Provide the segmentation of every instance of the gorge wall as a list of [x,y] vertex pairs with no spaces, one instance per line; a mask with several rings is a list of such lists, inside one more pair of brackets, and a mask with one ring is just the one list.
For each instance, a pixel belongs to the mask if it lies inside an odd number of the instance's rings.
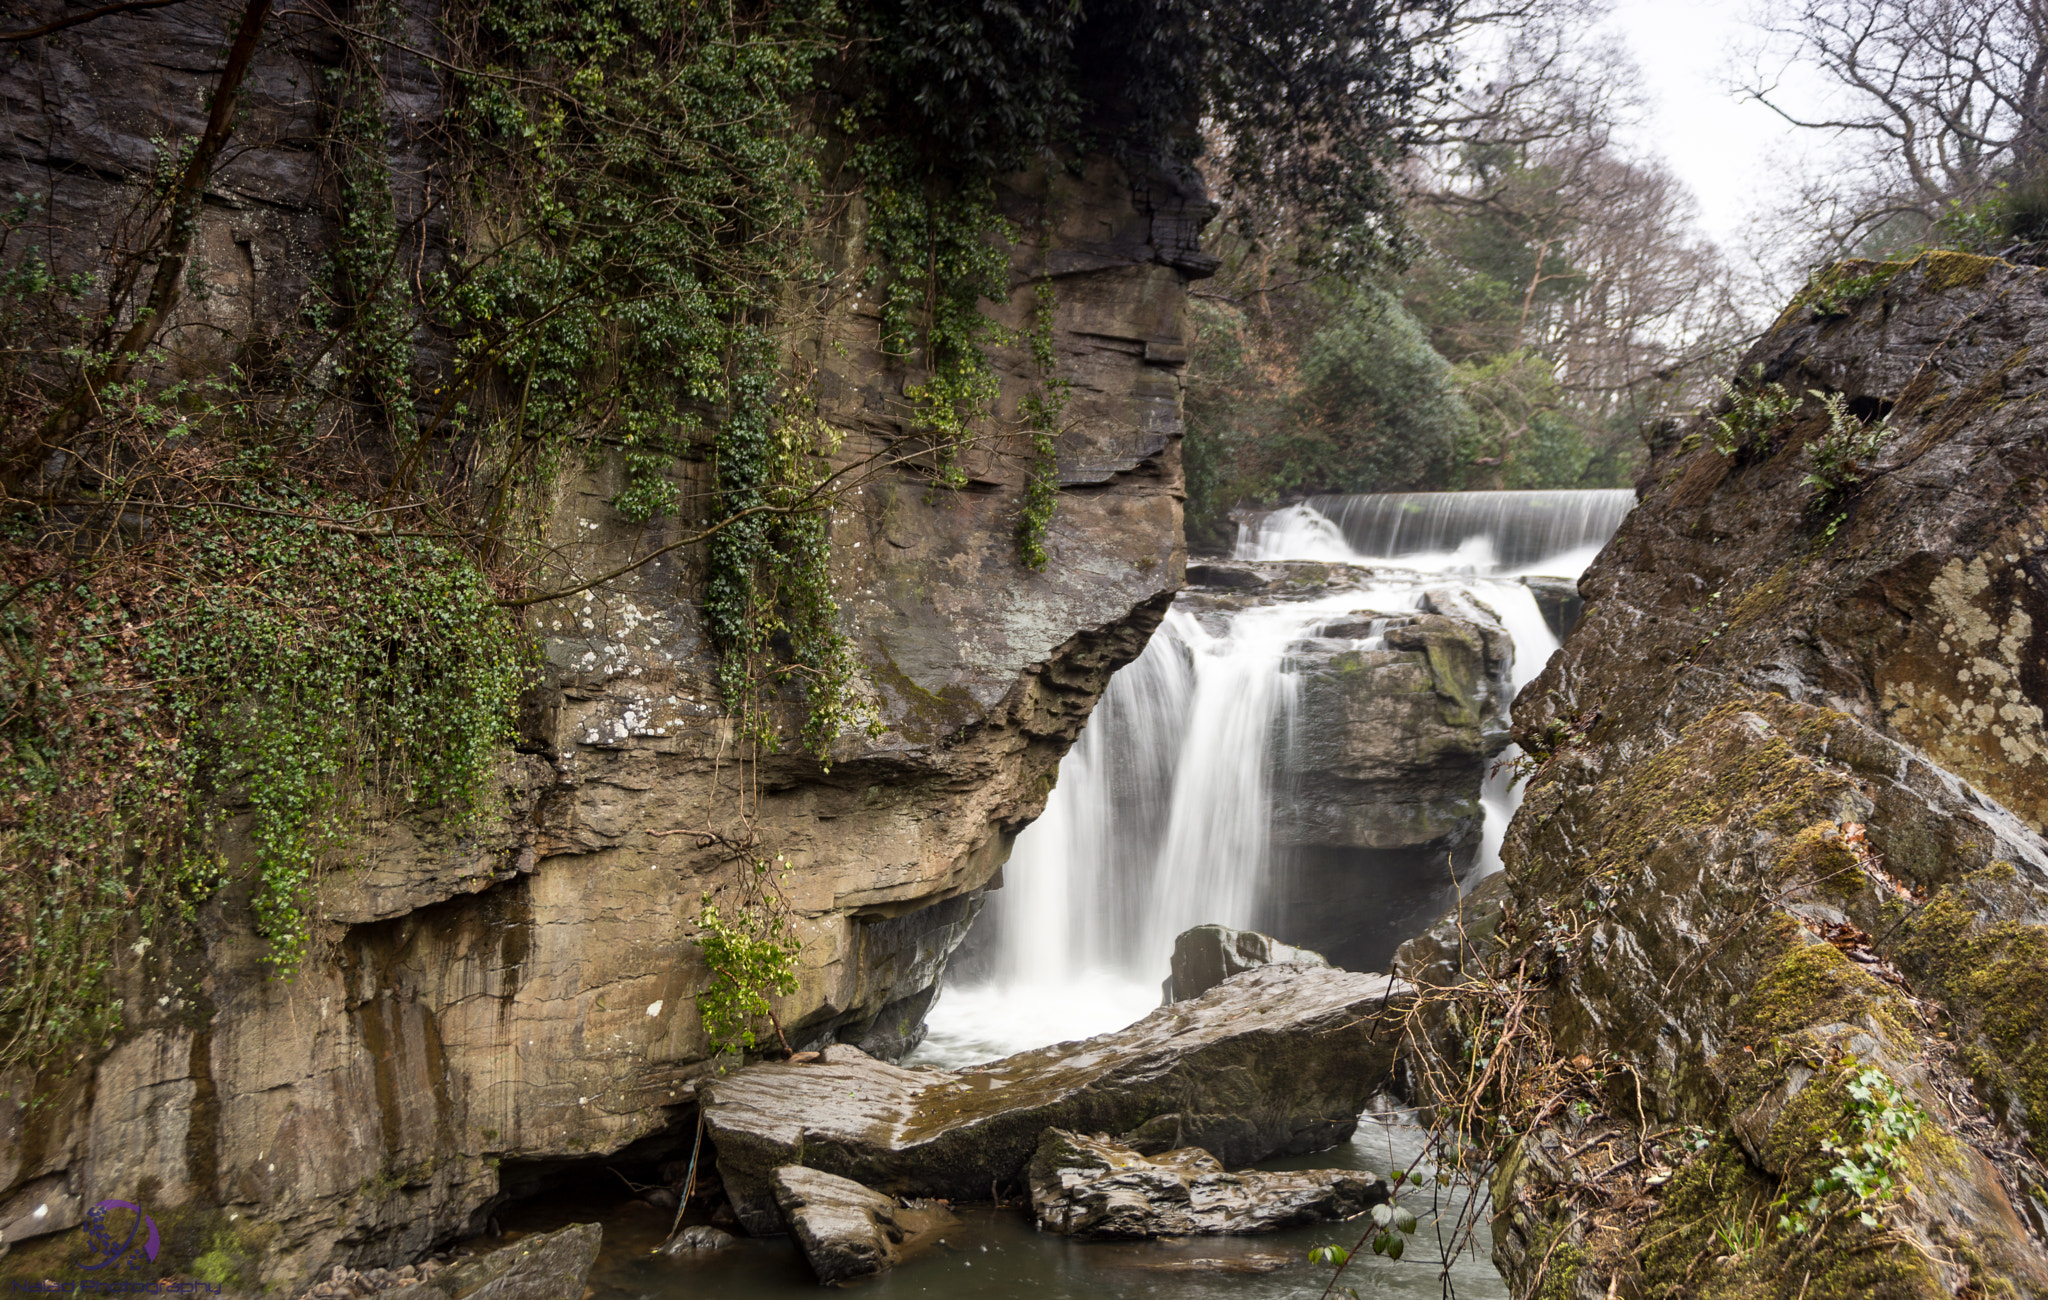
[[[2048,1294],[2041,1156],[2048,1105],[2041,1009],[2048,982],[2048,677],[2048,467],[2042,434],[2048,271],[1933,253],[1909,264],[1846,264],[1797,301],[1742,361],[1725,455],[1711,414],[1660,433],[1638,507],[1581,582],[1586,614],[1546,671],[1518,700],[1515,736],[1538,762],[1506,844],[1504,901],[1472,910],[1466,934],[1546,1006],[1553,1064],[1526,1098],[1535,1122],[1496,1178],[1496,1256],[1517,1291],[1554,1296],[2007,1296]],[[1837,495],[1815,487],[1816,446],[1853,421],[1880,434]],[[1771,383],[1805,402],[1790,414],[1743,423]],[[1458,946],[1442,934],[1407,954],[1409,971]],[[1840,418],[1811,393],[1838,395]]]
[[[799,991],[776,1004],[793,1044],[851,1040],[883,1054],[912,1044],[933,985],[1017,832],[1041,809],[1056,765],[1114,670],[1137,654],[1182,580],[1180,426],[1186,281],[1210,269],[1195,244],[1210,207],[1194,185],[1094,158],[1012,179],[1000,197],[1027,242],[1014,250],[1013,299],[984,307],[1020,335],[1030,327],[1037,284],[1054,284],[1056,373],[1074,385],[1058,444],[1058,500],[1039,574],[1019,565],[1014,537],[1030,446],[1024,433],[986,438],[965,460],[966,488],[944,491],[908,466],[872,474],[840,501],[831,521],[835,590],[877,726],[839,738],[829,768],[792,748],[741,768],[701,617],[703,546],[685,547],[620,579],[528,611],[546,664],[502,769],[503,813],[459,832],[425,817],[378,821],[319,885],[314,959],[289,983],[267,976],[243,881],[203,907],[204,951],[189,954],[173,992],[129,1005],[116,1040],[45,1069],[0,1079],[0,1237],[30,1271],[70,1256],[84,1209],[109,1196],[146,1203],[175,1254],[225,1253],[249,1280],[288,1285],[335,1264],[392,1264],[479,1225],[502,1190],[559,1162],[688,1141],[694,1081],[710,1067],[694,998],[710,980],[692,936],[700,901],[735,869],[715,835],[743,800],[800,930]],[[47,197],[46,235],[59,266],[89,267],[119,235],[165,138],[198,131],[231,5],[197,0],[21,44],[0,72],[0,186]],[[171,339],[178,364],[198,372],[220,359],[209,339],[244,339],[294,312],[336,233],[312,84],[341,57],[335,44],[302,31],[259,53],[238,145],[209,192],[198,236],[205,292],[186,295]],[[879,353],[877,304],[854,302],[805,341],[823,419],[843,435],[841,466],[899,446],[910,432],[903,373]],[[384,67],[394,198],[430,257],[442,217],[432,201],[434,126],[444,107],[431,6],[409,3]],[[600,460],[567,473],[543,525],[559,578],[600,574],[687,534],[700,518],[635,525],[610,507],[620,468]],[[1006,382],[997,423],[1008,429],[1035,363],[1022,343],[994,352]],[[835,229],[831,259],[857,258],[859,202]],[[687,486],[706,487],[709,464],[684,460],[672,472]],[[231,861],[248,860],[245,817],[226,837]],[[28,26],[59,8],[30,4],[16,16]]]

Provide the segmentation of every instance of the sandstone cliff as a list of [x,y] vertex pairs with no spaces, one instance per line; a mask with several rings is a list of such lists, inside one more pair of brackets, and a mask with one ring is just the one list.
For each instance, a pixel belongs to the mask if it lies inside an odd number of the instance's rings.
[[[1938,253],[1905,266],[1848,265],[1791,308],[1742,363],[1737,400],[1664,435],[1641,486],[1641,503],[1581,582],[1586,617],[1516,708],[1517,737],[1539,761],[1509,835],[1502,963],[1546,1004],[1551,1053],[1523,1099],[1536,1123],[1497,1177],[1497,1258],[1517,1290],[1553,1296],[1980,1296],[2048,1294],[2041,1159],[2048,1118],[2042,1008],[2048,985],[2048,730],[2048,548],[2041,410],[2048,271]],[[1836,492],[1811,482],[1823,439],[1872,436]],[[1773,383],[1803,406],[1743,427]]]
[[[919,474],[880,475],[842,501],[830,524],[838,600],[879,726],[840,738],[829,770],[792,748],[740,771],[700,618],[701,546],[530,614],[547,665],[503,768],[503,813],[460,835],[415,819],[378,823],[324,880],[314,906],[318,958],[289,983],[267,977],[242,894],[214,900],[175,994],[135,1006],[108,1050],[0,1082],[0,1239],[12,1243],[78,1225],[83,1209],[108,1196],[144,1201],[184,1257],[217,1251],[250,1280],[289,1283],[333,1264],[390,1264],[477,1225],[506,1185],[528,1185],[554,1163],[687,1138],[693,1082],[708,1067],[694,998],[709,978],[691,938],[698,902],[731,862],[704,834],[743,799],[799,923],[801,990],[777,1004],[793,1041],[857,1041],[881,1053],[910,1044],[931,989],[1016,831],[1040,811],[1056,765],[1115,668],[1138,653],[1182,577],[1179,446],[1185,281],[1207,269],[1194,244],[1209,205],[1165,176],[1136,177],[1096,159],[1006,184],[1001,198],[1031,242],[1014,250],[1013,300],[989,309],[1020,332],[1030,324],[1034,284],[1054,283],[1056,372],[1074,385],[1058,447],[1058,500],[1043,574],[1020,568],[1012,539],[1026,459],[996,446],[969,460],[965,490],[935,492]],[[0,73],[10,132],[0,151],[6,188],[47,195],[52,254],[61,265],[91,265],[153,165],[152,138],[197,130],[229,5],[199,0],[23,45]],[[205,337],[242,337],[293,311],[335,232],[310,86],[341,54],[310,35],[266,50],[251,75],[244,143],[209,191],[199,234],[207,293],[187,295],[174,336],[188,365],[206,365]],[[880,356],[873,307],[832,313],[805,347],[817,370],[820,415],[844,434],[844,464],[904,436],[903,375]],[[545,523],[564,575],[594,575],[683,535],[694,519],[635,525],[610,508],[620,468],[597,461],[566,476]],[[390,54],[385,102],[399,215],[436,239],[431,130],[444,105],[431,58],[413,49]],[[431,49],[433,12],[420,5],[400,13],[402,35]],[[16,1248],[31,1269],[68,1256],[63,1235]],[[1033,373],[1022,346],[997,352],[1007,380]],[[853,257],[857,208],[834,255]]]

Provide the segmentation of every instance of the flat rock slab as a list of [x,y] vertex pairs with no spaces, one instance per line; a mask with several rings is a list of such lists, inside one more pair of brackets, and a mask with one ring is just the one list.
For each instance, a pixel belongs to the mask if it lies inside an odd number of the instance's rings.
[[1086,1239],[1145,1239],[1167,1236],[1254,1234],[1354,1217],[1389,1198],[1385,1181],[1371,1174],[1349,1170],[1230,1173],[1209,1152],[1189,1147],[1149,1158],[1102,1135],[1087,1136],[1056,1128],[1046,1130],[1028,1171],[1033,1209],[1041,1230]]
[[1327,1148],[1349,1137],[1369,1096],[1387,1083],[1412,986],[1388,976],[1288,964],[1246,971],[1195,999],[1163,1007],[1122,1031],[1018,1054],[971,1072],[903,1069],[835,1046],[817,1064],[756,1064],[702,1086],[704,1117],[731,1204],[750,1233],[773,1234],[783,1230],[770,1181],[775,1170],[790,1163],[834,1173],[890,1195],[985,1201],[998,1189],[1019,1190],[1042,1133],[1052,1127],[1113,1134],[1143,1152],[1199,1145],[1230,1167]]
[[530,1236],[498,1250],[437,1273],[417,1291],[423,1300],[579,1300],[585,1293],[587,1276],[603,1240],[601,1224],[573,1224],[552,1232]]

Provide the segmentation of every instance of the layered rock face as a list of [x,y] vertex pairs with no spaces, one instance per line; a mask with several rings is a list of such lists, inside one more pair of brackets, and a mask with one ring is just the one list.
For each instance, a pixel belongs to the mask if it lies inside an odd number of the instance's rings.
[[[1209,206],[1169,177],[1128,177],[1100,159],[1017,179],[1002,199],[1035,243],[1014,250],[1016,293],[992,311],[1019,331],[1030,323],[1035,282],[1054,283],[1056,372],[1074,385],[1058,450],[1059,499],[1043,574],[1020,567],[1014,539],[1029,440],[1002,434],[965,459],[966,489],[935,492],[909,471],[876,473],[843,499],[831,522],[838,596],[878,727],[840,737],[829,769],[791,749],[740,772],[700,621],[703,548],[685,548],[585,594],[531,610],[547,665],[504,766],[502,814],[458,835],[427,820],[376,824],[319,889],[317,958],[289,984],[267,979],[241,893],[211,903],[181,988],[155,1006],[131,1005],[129,1028],[105,1055],[0,1080],[0,1234],[10,1241],[69,1226],[97,1199],[143,1197],[186,1246],[224,1230],[273,1279],[397,1261],[480,1223],[506,1168],[667,1141],[707,1054],[694,999],[710,980],[691,938],[699,903],[734,864],[705,831],[729,831],[743,812],[798,924],[801,988],[777,1007],[798,1046],[842,1039],[894,1054],[915,1043],[925,1002],[1013,835],[1040,811],[1056,765],[1114,670],[1139,652],[1182,577],[1179,450],[1184,283],[1207,267],[1192,243]],[[0,156],[9,187],[49,194],[58,265],[87,265],[152,165],[151,137],[196,131],[229,5],[197,3],[103,20],[81,35],[25,45],[0,73],[13,131]],[[212,292],[188,296],[173,341],[251,327],[292,310],[334,234],[320,157],[295,142],[316,137],[318,108],[303,91],[340,52],[311,39],[264,49],[249,84],[249,121],[205,208],[200,239]],[[831,315],[802,348],[816,365],[820,416],[844,435],[844,464],[892,447],[909,432],[908,378],[880,355],[873,303]],[[617,465],[574,468],[545,524],[560,580],[599,575],[685,535],[699,520],[633,524],[610,509]],[[438,221],[418,186],[432,172],[424,131],[445,105],[430,63],[394,49],[386,63],[399,223]],[[1008,422],[1036,367],[1022,346],[999,352]],[[422,0],[401,14],[409,42],[430,49],[434,11]],[[674,467],[686,491],[708,487],[708,464]]]
[[1033,1212],[1042,1231],[1086,1239],[1146,1239],[1167,1236],[1254,1234],[1354,1217],[1389,1198],[1386,1182],[1376,1176],[1348,1170],[1229,1173],[1212,1155],[1196,1147],[1171,1150],[1150,1158],[1100,1135],[1089,1136],[1055,1128],[1046,1131],[1028,1169]]
[[[1841,395],[1838,418],[1816,400],[1723,456],[1705,418],[1669,434],[1645,475],[1640,505],[1582,581],[1585,618],[1516,708],[1517,737],[1541,760],[1504,852],[1510,883],[1504,918],[1479,925],[1482,946],[1506,949],[1508,970],[1545,973],[1551,1035],[1569,1077],[1602,1087],[1613,1121],[1553,1111],[1507,1163],[1496,1186],[1498,1258],[1519,1294],[1838,1297],[2048,1294],[2039,1206],[2048,1105],[2043,1003],[2048,985],[2048,494],[2039,404],[2048,397],[2048,272],[1941,253],[1900,268],[1849,267],[1863,298],[1793,307],[1741,363],[1746,384]],[[1838,499],[1815,493],[1812,446],[1848,419],[1883,423],[1880,448]],[[1406,970],[1443,981],[1454,945],[1434,942]]]

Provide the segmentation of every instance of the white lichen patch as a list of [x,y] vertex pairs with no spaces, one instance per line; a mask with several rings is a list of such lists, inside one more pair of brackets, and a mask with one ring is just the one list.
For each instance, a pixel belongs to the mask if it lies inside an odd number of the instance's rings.
[[2019,678],[2033,633],[2031,616],[2018,600],[2001,603],[1992,593],[1994,575],[1982,555],[1967,561],[1952,558],[1928,588],[1940,634],[1935,648],[1953,667],[1928,665],[1933,671],[1883,682],[1882,707],[1893,726],[1925,748],[1933,759],[2010,803],[2037,831],[2048,826],[2048,801],[2023,796],[2048,778],[2048,728],[2042,707],[2027,697]]

